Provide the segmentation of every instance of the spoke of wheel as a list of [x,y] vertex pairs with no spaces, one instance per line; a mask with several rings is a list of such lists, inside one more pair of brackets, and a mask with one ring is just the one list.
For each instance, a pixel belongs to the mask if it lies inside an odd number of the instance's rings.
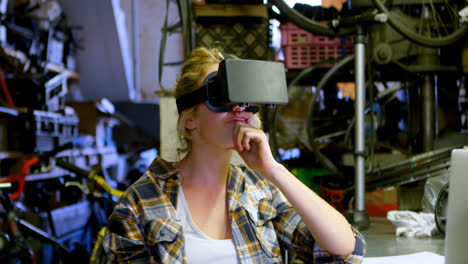
[[[436,22],[435,27],[436,25],[437,31],[439,34],[439,36],[441,36],[438,25],[441,25],[443,30],[444,30],[447,36],[449,33],[447,29],[445,28],[445,24],[444,22],[437,11],[436,10],[434,5],[432,1],[433,0],[430,0],[430,3],[433,15]],[[437,20],[441,21],[439,22],[441,23],[437,23]]]
[[389,16],[389,22],[398,32],[417,43],[422,45],[438,47],[448,45],[458,40],[464,36],[468,30],[468,26],[459,24],[458,17],[458,9],[462,7],[462,1],[438,0],[422,0],[417,3],[411,4],[404,4],[394,5],[392,1],[384,0],[372,0],[377,8],[383,12],[386,12]]
[[283,124],[287,129],[291,131],[294,137],[308,149],[311,151],[313,151],[312,147],[310,147],[309,142],[302,136],[300,132],[295,129],[294,127],[290,125],[286,119],[278,113],[278,118]]
[[449,14],[451,15],[452,20],[454,29],[458,28],[457,27],[458,21],[458,14],[454,7],[450,4],[449,4],[448,0],[445,0],[446,6],[447,6],[449,10]]
[[418,33],[419,35],[423,35],[423,31],[424,25],[425,25],[422,17],[424,16],[423,11],[424,13],[424,1],[423,4],[421,6],[421,16],[419,20],[419,24],[418,27],[419,31]]

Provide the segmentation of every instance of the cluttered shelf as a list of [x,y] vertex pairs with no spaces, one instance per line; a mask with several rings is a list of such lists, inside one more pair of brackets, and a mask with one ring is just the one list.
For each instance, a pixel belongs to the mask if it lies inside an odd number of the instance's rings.
[[[89,169],[98,164],[105,169],[114,166],[118,163],[118,154],[116,148],[111,146],[98,148],[90,148],[92,147],[77,149],[71,149],[63,151],[57,154],[56,158],[64,159],[74,164],[83,169]],[[74,174],[66,170],[55,166],[50,169],[39,172],[28,173],[25,177],[26,181],[37,181],[61,177],[67,175]],[[0,151],[0,161],[8,159],[23,160],[29,157],[28,155],[12,151]],[[1,175],[0,181],[8,177],[4,175]]]
[[[21,51],[13,49],[5,45],[0,45],[0,55],[9,60],[13,62],[20,63],[18,64],[23,65],[23,69],[30,66],[30,58]],[[41,67],[46,71],[51,71],[57,73],[65,73],[70,80],[78,81],[82,78],[79,73],[73,70],[67,68],[62,65],[59,65],[55,63],[49,62],[41,63]]]

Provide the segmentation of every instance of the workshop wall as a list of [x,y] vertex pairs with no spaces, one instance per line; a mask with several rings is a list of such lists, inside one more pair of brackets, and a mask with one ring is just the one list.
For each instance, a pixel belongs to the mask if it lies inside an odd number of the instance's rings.
[[82,98],[76,98],[85,100],[98,99],[104,97],[112,101],[130,100],[130,96],[127,83],[123,60],[121,54],[117,29],[113,13],[112,2],[106,1],[82,0],[84,1],[60,1],[61,6],[69,18],[71,24],[77,26],[82,27],[82,30],[75,30],[76,37],[79,41],[82,48],[78,50],[77,56],[77,69],[80,73],[82,77],[79,84]]
[[[133,75],[133,69],[135,61],[133,57],[133,28],[132,22],[133,18],[132,1],[95,1],[91,0],[75,1],[60,0],[64,12],[69,16],[71,24],[84,27],[76,31],[77,39],[81,40],[83,48],[77,55],[77,65],[82,78],[79,85],[81,93],[77,95],[77,99],[87,100],[105,97],[112,101],[145,101],[158,102],[158,98],[154,92],[161,89],[158,75],[158,68],[159,50],[161,39],[161,31],[166,13],[166,1],[142,0],[136,1],[137,13],[138,46],[137,73],[137,79],[136,84],[140,87],[134,87]],[[165,62],[181,62],[183,53],[181,35],[176,33],[168,35],[165,56]],[[178,73],[179,65],[164,66],[161,84],[168,89],[172,87]],[[174,25],[179,19],[177,5],[173,1],[169,1],[168,25]],[[124,22],[124,27],[119,27],[121,22]]]

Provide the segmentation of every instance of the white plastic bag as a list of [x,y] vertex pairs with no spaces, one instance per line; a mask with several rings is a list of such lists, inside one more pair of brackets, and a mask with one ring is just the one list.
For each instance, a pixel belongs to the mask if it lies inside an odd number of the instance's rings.
[[433,213],[426,213],[422,212],[418,213],[410,211],[389,211],[387,214],[387,219],[391,221],[396,227],[396,236],[419,237],[430,237],[438,233]]

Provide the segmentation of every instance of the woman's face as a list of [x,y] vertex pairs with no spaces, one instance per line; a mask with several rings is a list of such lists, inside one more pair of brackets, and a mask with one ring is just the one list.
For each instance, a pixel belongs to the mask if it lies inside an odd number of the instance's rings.
[[[203,102],[198,107],[192,119],[186,122],[186,128],[191,129],[193,143],[199,143],[225,149],[234,147],[234,142],[235,130],[237,123],[246,123],[252,125],[254,124],[253,115],[251,112],[246,112],[245,107],[241,107],[237,105],[233,106],[232,111],[228,112],[221,112],[219,113],[211,111]],[[218,65],[211,65],[206,68],[206,73],[203,77],[202,80],[210,73],[218,70]]]

